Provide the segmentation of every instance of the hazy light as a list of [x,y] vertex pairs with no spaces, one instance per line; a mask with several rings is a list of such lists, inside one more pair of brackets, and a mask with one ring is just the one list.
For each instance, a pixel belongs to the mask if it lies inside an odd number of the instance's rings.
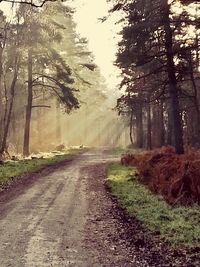
[[80,35],[86,37],[89,42],[89,48],[93,53],[95,57],[95,61],[100,68],[103,75],[106,79],[109,89],[114,88],[119,83],[119,79],[116,77],[119,75],[119,71],[113,64],[115,60],[115,55],[117,51],[117,45],[120,39],[118,33],[121,28],[119,24],[117,25],[115,24],[119,18],[115,16],[109,17],[109,19],[102,23],[99,19],[104,17],[108,15],[109,6],[106,0],[75,0],[73,5],[76,9],[74,19],[77,24],[77,30]]
[[3,3],[0,3],[0,8],[4,13],[7,18],[8,21],[12,19],[13,18],[14,10],[13,12],[13,7],[12,3],[5,2],[1,2]]
[[[120,39],[118,33],[121,28],[119,24],[115,24],[119,19],[117,15],[112,15],[109,19],[102,23],[99,19],[104,17],[108,14],[109,6],[106,0],[75,0],[70,3],[76,10],[74,15],[74,19],[77,25],[77,32],[83,37],[87,37],[89,44],[89,48],[93,53],[95,57],[96,64],[100,67],[101,71],[107,82],[109,89],[115,88],[119,82],[119,78],[116,77],[119,76],[119,71],[117,67],[113,66],[115,59],[115,55],[117,51],[117,45]],[[8,18],[9,20],[12,16],[12,4],[3,2],[4,3],[0,3],[0,7]],[[66,3],[68,4],[68,0]]]

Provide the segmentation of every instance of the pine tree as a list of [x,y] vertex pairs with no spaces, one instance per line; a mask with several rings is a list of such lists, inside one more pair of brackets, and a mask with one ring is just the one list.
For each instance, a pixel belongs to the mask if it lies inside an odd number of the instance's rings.
[[[190,51],[190,56],[186,55],[188,68],[190,66],[190,75],[193,71],[194,54],[192,51],[199,46],[192,41],[190,35],[187,40],[184,37],[190,26],[198,27],[199,22],[199,18],[191,18],[190,14],[183,10],[182,14],[173,13],[173,1],[170,5],[167,0],[147,1],[136,0],[138,1],[125,1],[122,3],[117,2],[112,11],[123,10],[126,24],[125,22],[122,32],[122,40],[119,44],[119,50],[116,63],[122,69],[123,80],[120,86],[126,88],[126,94],[135,96],[142,95],[142,102],[147,106],[146,110],[148,110],[149,103],[164,102],[164,106],[169,112],[168,121],[172,126],[173,136],[173,140],[176,150],[176,152],[180,154],[184,152],[183,145],[183,123],[184,119],[182,114],[183,81],[180,83],[180,78],[186,75],[186,65],[180,55],[185,53],[185,51]],[[194,80],[191,74],[189,80]],[[195,84],[193,81],[193,86],[195,89]],[[142,82],[139,84],[140,79]],[[146,91],[146,93],[140,93]]]

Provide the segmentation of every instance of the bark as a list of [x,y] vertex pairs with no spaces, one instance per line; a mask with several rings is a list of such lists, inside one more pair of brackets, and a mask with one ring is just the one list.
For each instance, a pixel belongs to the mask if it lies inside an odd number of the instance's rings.
[[163,101],[161,100],[159,104],[160,122],[160,145],[161,147],[165,145],[165,133],[164,118],[164,112]]
[[[4,79],[4,97],[5,101],[4,106],[4,114],[2,118],[3,122],[2,120],[2,135],[5,129],[7,119],[8,111],[8,100],[9,102],[8,97],[8,92],[6,84],[6,82]],[[11,93],[11,90],[10,91]]]
[[[18,134],[16,134],[17,132],[17,117],[15,111],[17,110],[13,110],[12,114],[11,123],[11,128],[12,138],[13,148],[15,152],[16,154],[17,152],[17,148],[18,138]],[[16,104],[15,105],[16,107]]]
[[24,133],[24,137],[23,154],[24,156],[28,156],[30,153],[30,147],[29,149],[30,141],[30,130],[31,122],[32,106],[33,98],[32,73],[32,53],[31,48],[28,52],[28,94],[26,110],[25,126]]
[[200,112],[198,96],[198,90],[195,79],[194,75],[194,71],[192,61],[192,56],[190,52],[189,59],[189,65],[190,77],[192,85],[194,92],[194,103],[196,111],[197,119],[195,126],[196,126],[197,130],[197,136],[200,137]]
[[139,104],[137,105],[136,116],[136,141],[137,139],[136,143],[138,148],[143,148],[143,110],[141,104]]
[[2,28],[4,31],[3,37],[3,39],[1,39],[0,46],[0,147],[2,147],[3,137],[3,129],[5,129],[3,123],[3,94],[3,78],[2,80],[3,74],[3,54],[7,39],[7,23],[4,27],[4,29]]
[[177,154],[183,154],[184,152],[183,138],[182,121],[180,113],[180,109],[178,96],[177,79],[176,81],[175,69],[173,51],[173,43],[172,30],[170,26],[170,7],[167,0],[163,0],[163,19],[164,23],[165,39],[165,45],[167,60],[167,68],[169,84],[169,90],[171,101],[172,117],[174,134],[175,148]]
[[0,48],[0,146],[2,145],[2,141],[3,133],[2,128],[3,130],[3,114],[2,116],[3,112],[3,98],[2,91],[3,93],[2,86],[2,73],[3,75],[2,70],[2,56],[3,50],[4,49]]
[[130,134],[129,132],[130,139],[132,146],[134,144],[133,137],[133,117],[134,113],[133,115],[133,110],[131,110],[130,123],[130,127],[129,125],[130,129]]
[[151,150],[152,148],[152,130],[151,115],[151,107],[149,102],[147,105],[147,149]]
[[7,113],[7,117],[5,121],[4,131],[3,134],[2,143],[1,147],[0,154],[4,154],[2,153],[7,152],[7,141],[8,135],[11,119],[13,107],[15,94],[15,86],[17,81],[18,73],[18,65],[17,60],[16,58],[14,74],[10,89],[10,93],[11,95],[9,107]]
[[173,141],[172,132],[173,134],[173,129],[172,116],[171,107],[169,107],[168,110],[167,126],[167,138],[166,142],[168,146],[169,145],[172,146],[174,142]]
[[[148,111],[148,109],[151,107],[147,107],[147,129],[148,129],[148,120],[151,119],[152,136],[152,146],[157,148],[160,147],[160,116],[159,105],[157,101],[153,104],[152,109],[152,119],[148,113],[150,110]],[[150,118],[148,118],[149,116]]]

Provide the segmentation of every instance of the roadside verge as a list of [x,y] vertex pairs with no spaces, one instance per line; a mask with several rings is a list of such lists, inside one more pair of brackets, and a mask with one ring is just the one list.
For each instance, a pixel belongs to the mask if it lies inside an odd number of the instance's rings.
[[194,248],[198,250],[200,239],[200,227],[199,223],[200,213],[200,207],[196,205],[188,207],[182,206],[177,206],[173,207],[166,203],[163,197],[158,195],[154,195],[145,185],[139,183],[136,169],[123,166],[117,163],[108,164],[106,183],[112,194],[116,199],[120,207],[121,207],[127,211],[130,217],[136,217],[142,224],[146,232],[158,236],[159,239],[167,241],[172,247],[183,248]]
[[65,164],[65,163],[70,162],[80,154],[86,150],[80,149],[73,149],[67,151],[64,153],[50,157],[44,158],[46,157],[26,159],[15,161],[9,161],[0,166],[0,196],[7,190],[17,186],[19,184],[25,185],[30,184],[35,180],[41,176],[44,176]]

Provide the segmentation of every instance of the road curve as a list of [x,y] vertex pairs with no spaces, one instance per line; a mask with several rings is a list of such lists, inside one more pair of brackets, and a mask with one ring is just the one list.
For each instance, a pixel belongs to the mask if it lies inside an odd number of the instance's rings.
[[41,267],[46,266],[60,267],[67,266],[86,267],[101,266],[100,263],[93,262],[93,258],[84,247],[84,233],[85,225],[87,220],[89,203],[88,196],[89,193],[86,188],[89,172],[81,172],[84,168],[94,164],[105,163],[110,159],[109,155],[100,151],[87,152],[79,156],[69,164],[63,166],[59,169],[37,180],[30,186],[6,202],[0,200],[0,267]]

